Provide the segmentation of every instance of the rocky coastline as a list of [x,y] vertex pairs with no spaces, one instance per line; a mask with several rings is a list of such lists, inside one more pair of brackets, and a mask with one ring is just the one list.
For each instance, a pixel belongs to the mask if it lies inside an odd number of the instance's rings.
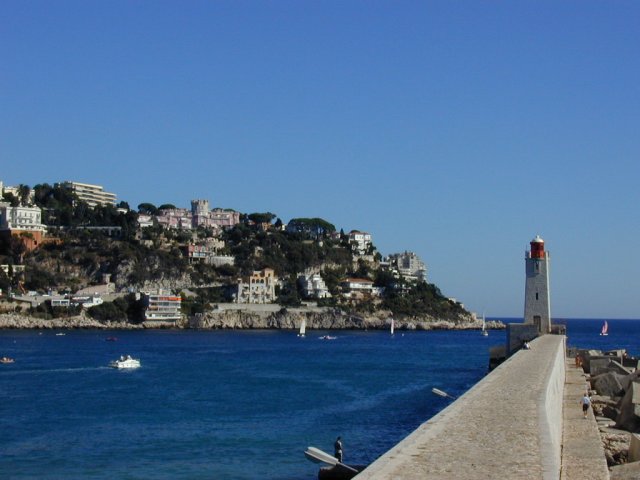
[[[219,309],[177,322],[145,322],[141,323],[117,322],[98,322],[84,312],[80,315],[66,318],[45,319],[14,313],[0,314],[0,329],[111,329],[128,330],[160,328],[165,329],[231,329],[235,330],[256,329],[298,329],[304,319],[307,330],[380,330],[389,328],[391,312],[380,311],[373,314],[355,314],[328,308],[280,308],[276,310],[255,310],[235,309]],[[439,319],[431,317],[417,317],[395,318],[395,330],[467,330],[480,329],[483,322],[469,315],[448,319]],[[487,329],[505,329],[504,323],[497,321],[487,321]]]

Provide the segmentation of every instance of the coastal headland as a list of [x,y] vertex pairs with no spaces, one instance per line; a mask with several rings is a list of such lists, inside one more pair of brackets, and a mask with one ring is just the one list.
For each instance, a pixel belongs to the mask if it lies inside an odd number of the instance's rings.
[[[0,329],[152,329],[156,328],[195,329],[298,329],[304,319],[308,330],[381,330],[390,328],[390,312],[380,311],[370,314],[355,314],[332,308],[317,307],[299,308],[284,308],[278,305],[221,305],[211,311],[176,322],[145,322],[141,323],[98,321],[83,313],[73,317],[46,319],[15,313],[0,314]],[[451,319],[440,319],[426,316],[414,317],[394,317],[396,330],[459,330],[480,329],[483,322],[470,315],[461,315]],[[487,329],[504,329],[504,323],[497,321],[487,321]]]

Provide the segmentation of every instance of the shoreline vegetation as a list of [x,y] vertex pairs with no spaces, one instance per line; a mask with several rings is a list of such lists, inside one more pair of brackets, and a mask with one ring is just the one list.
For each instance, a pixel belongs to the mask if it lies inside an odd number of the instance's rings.
[[[63,318],[45,319],[17,313],[0,314],[0,329],[93,329],[116,330],[159,329],[249,330],[274,329],[297,330],[304,319],[308,330],[389,330],[391,318],[390,312],[379,311],[374,314],[359,314],[349,313],[333,308],[279,308],[275,310],[254,310],[218,307],[218,309],[184,319],[177,322],[148,322],[133,323],[125,321],[99,321],[92,318],[83,311],[80,315]],[[452,319],[445,320],[426,316],[398,318],[394,317],[395,329],[399,331],[428,330],[481,330],[483,321],[470,315],[461,315]],[[505,329],[503,322],[488,320],[485,325],[489,329]]]

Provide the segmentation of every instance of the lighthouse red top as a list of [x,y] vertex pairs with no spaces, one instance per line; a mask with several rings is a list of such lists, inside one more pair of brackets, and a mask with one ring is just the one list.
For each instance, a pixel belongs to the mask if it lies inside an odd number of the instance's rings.
[[544,241],[539,235],[535,235],[537,236],[530,242],[531,250],[531,258],[545,258]]

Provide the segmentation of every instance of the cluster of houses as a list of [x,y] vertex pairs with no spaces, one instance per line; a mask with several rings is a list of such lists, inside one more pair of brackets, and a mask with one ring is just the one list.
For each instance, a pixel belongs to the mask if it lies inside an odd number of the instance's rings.
[[141,214],[137,217],[140,228],[158,226],[169,229],[189,230],[201,227],[216,230],[230,228],[240,223],[240,213],[234,210],[218,208],[210,209],[208,200],[191,200],[191,209],[180,208],[162,209],[156,215],[146,214]]
[[[201,262],[217,266],[234,265],[234,257],[220,254],[225,245],[223,241],[216,237],[215,232],[232,227],[240,223],[240,214],[232,209],[210,208],[208,200],[191,200],[191,209],[177,208],[159,210],[156,215],[138,214],[139,228],[159,226],[165,229],[193,230],[203,227],[214,231],[214,236],[200,239],[194,234],[194,240],[182,248],[190,263]],[[0,202],[0,235],[18,236],[28,250],[35,249],[43,242],[47,229],[42,223],[42,210],[33,204],[33,191],[27,199],[22,198],[25,192],[16,187],[4,186],[0,181],[0,199],[8,192],[21,199],[20,205],[14,206],[7,202]],[[280,282],[273,269],[267,268],[238,279],[234,301],[238,303],[254,304],[271,303],[276,300],[276,287]],[[389,255],[379,264],[397,276],[409,280],[426,280],[426,266],[413,251]],[[161,291],[144,294],[148,305],[148,320],[171,320],[180,314],[180,298]],[[117,195],[105,191],[103,186],[69,181],[62,183],[82,200],[91,206],[104,205],[115,205]],[[363,278],[345,278],[341,284],[344,297],[353,299],[379,296],[383,293],[371,280]],[[332,297],[320,273],[316,271],[298,276],[298,281],[306,297],[320,299]],[[353,229],[347,236],[355,258],[373,261],[373,246],[371,234]],[[262,228],[274,228],[269,223]],[[96,227],[106,229],[116,227]]]
[[[182,298],[178,295],[174,295],[167,291],[159,290],[152,292],[139,292],[136,297],[142,300],[145,308],[144,313],[144,321],[174,322],[182,318],[181,305]],[[25,292],[30,299],[26,300],[34,306],[46,300],[50,301],[53,308],[66,308],[80,306],[84,308],[90,308],[102,304],[103,300],[100,294],[84,294],[64,295],[52,294],[39,297],[35,292]]]

